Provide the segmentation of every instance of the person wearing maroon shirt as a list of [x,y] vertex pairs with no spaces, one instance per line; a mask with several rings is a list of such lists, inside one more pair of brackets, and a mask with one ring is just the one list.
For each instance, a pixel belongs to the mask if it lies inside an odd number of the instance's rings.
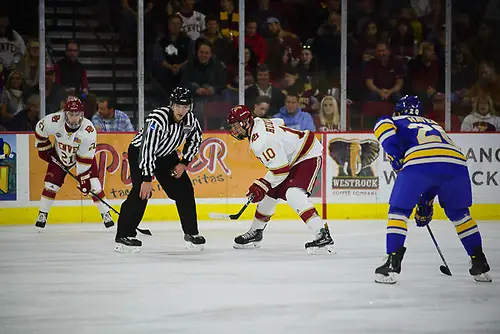
[[368,99],[371,101],[388,100],[395,102],[401,98],[401,93],[400,91],[403,85],[403,64],[399,61],[390,57],[390,51],[387,44],[384,42],[379,42],[376,46],[376,59],[369,61],[366,67],[366,73],[365,82],[366,86],[369,91]]
[[409,62],[408,66],[410,83],[410,87],[414,95],[417,95],[421,100],[423,102],[429,101],[438,91],[438,85],[440,77],[440,67],[434,51],[434,45],[428,42],[423,42],[421,45],[421,54]]

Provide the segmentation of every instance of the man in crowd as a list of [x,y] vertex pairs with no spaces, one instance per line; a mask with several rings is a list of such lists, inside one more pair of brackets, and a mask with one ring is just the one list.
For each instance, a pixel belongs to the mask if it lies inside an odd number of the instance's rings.
[[92,121],[97,131],[106,132],[135,132],[134,128],[127,114],[115,108],[115,103],[109,98],[105,97],[98,100],[97,107],[98,105],[98,112],[92,117]]

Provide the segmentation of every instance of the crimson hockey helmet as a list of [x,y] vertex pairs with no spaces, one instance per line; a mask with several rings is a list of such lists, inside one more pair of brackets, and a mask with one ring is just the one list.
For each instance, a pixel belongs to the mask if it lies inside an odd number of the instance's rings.
[[247,106],[243,105],[238,105],[233,107],[227,117],[227,121],[229,128],[230,133],[234,138],[238,140],[242,140],[248,137],[250,129],[253,124],[253,119],[252,112]]
[[68,127],[73,130],[77,130],[80,126],[83,121],[84,115],[84,108],[83,104],[79,98],[75,97],[68,97],[64,106],[63,110],[65,114],[65,122]]

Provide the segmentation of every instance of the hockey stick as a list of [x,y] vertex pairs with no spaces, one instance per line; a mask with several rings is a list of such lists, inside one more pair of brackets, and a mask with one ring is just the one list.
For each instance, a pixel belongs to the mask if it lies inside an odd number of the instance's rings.
[[[120,216],[120,212],[115,209],[106,201],[98,196],[94,192],[90,190],[89,193],[95,198],[105,205],[115,213]],[[68,174],[75,180],[78,182],[78,178],[67,168],[63,165],[57,160],[53,157],[51,157],[53,162],[57,165],[64,171]],[[150,230],[149,229],[145,229],[135,228],[142,234],[152,236],[152,234]]]
[[430,226],[427,224],[426,226],[428,231],[435,246],[444,264],[440,266],[440,271],[444,274],[450,276],[452,276],[452,274],[448,265],[437,242],[431,229],[430,230]]
[[230,214],[216,213],[213,212],[208,215],[211,219],[233,220],[237,220],[243,213],[252,202],[253,198],[252,194],[247,200],[246,204],[240,209],[238,213],[234,214]]

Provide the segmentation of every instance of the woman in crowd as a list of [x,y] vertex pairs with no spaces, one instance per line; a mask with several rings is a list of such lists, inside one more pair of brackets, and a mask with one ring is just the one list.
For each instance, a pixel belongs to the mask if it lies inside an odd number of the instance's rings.
[[23,93],[24,79],[22,73],[16,70],[13,70],[8,77],[5,88],[1,95],[0,120],[0,125],[7,127],[14,115],[26,107],[23,101]]
[[331,96],[325,96],[322,100],[320,105],[319,118],[320,125],[319,127],[319,131],[324,132],[334,132],[339,131],[340,123],[340,115],[338,105],[336,100]]
[[461,131],[468,132],[500,132],[500,117],[496,115],[494,104],[492,99],[488,95],[483,95],[473,100],[472,112],[463,120],[461,127]]
[[[39,53],[40,45],[38,39],[29,39],[27,47],[27,51],[17,67],[23,74],[25,79],[25,84],[28,86],[34,86],[38,85],[39,81]],[[46,65],[51,63],[46,53],[45,61]]]

